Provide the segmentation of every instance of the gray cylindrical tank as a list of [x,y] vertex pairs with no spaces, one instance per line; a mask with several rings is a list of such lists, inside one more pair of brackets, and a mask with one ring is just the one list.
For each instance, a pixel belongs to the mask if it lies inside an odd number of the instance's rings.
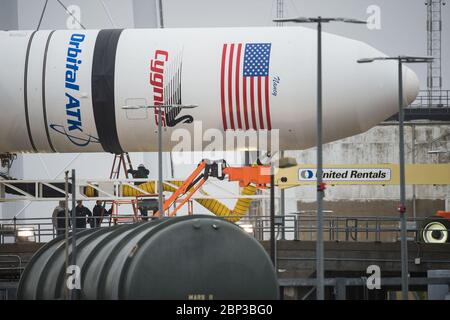
[[[189,299],[196,298],[213,299],[278,299],[277,277],[269,256],[258,242],[236,225],[216,217],[203,215],[194,215],[153,221],[130,225],[122,225],[109,228],[90,229],[77,233],[77,264],[80,268],[81,299]],[[18,287],[18,299],[65,299],[65,243],[63,237],[58,237],[47,244],[33,256],[23,273]]]

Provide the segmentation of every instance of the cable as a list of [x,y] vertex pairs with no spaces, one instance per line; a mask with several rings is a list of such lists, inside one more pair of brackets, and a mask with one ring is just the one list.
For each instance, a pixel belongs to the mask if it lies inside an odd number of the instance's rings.
[[82,29],[86,29],[81,23],[67,8],[60,0],[57,0],[58,3],[65,9],[66,13],[70,15],[82,28]]
[[45,13],[48,2],[48,0],[46,0],[42,11],[38,25],[36,30],[40,30],[39,29]]
[[110,22],[114,29],[115,27],[116,29],[116,26],[112,18],[111,14],[103,0],[99,0],[99,1],[102,5],[107,16]]

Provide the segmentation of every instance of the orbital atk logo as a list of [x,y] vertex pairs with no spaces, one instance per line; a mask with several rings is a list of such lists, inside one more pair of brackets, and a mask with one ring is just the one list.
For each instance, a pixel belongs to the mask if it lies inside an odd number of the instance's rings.
[[65,109],[67,121],[67,125],[53,124],[49,125],[52,129],[59,133],[64,135],[74,144],[81,147],[87,146],[90,142],[99,143],[99,139],[89,134],[84,133],[83,128],[80,102],[76,97],[76,95],[79,91],[79,83],[77,80],[77,73],[82,63],[81,57],[79,56],[82,52],[81,45],[85,38],[85,34],[81,34],[73,33],[68,44],[65,69],[65,86],[66,90],[65,95],[66,100]]

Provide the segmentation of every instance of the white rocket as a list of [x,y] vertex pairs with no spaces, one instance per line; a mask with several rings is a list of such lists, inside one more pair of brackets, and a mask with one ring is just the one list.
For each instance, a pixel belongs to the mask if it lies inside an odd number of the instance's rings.
[[[316,31],[300,27],[273,28],[262,28],[83,30],[32,31],[18,31],[0,32],[0,152],[90,152],[157,151],[157,117],[154,109],[125,110],[124,106],[136,105],[143,106],[175,104],[180,105],[198,105],[195,109],[174,108],[165,110],[162,123],[166,130],[164,134],[164,150],[170,150],[178,141],[171,141],[171,132],[181,127],[193,132],[193,121],[201,121],[202,129],[232,130],[238,132],[249,130],[279,130],[280,149],[285,150],[306,148],[315,145],[316,89]],[[396,63],[358,64],[357,59],[384,55],[380,52],[364,43],[339,36],[323,33],[323,100],[324,142],[331,141],[364,132],[397,112],[398,95]],[[419,88],[418,78],[410,69],[404,68],[405,105],[415,100]]]

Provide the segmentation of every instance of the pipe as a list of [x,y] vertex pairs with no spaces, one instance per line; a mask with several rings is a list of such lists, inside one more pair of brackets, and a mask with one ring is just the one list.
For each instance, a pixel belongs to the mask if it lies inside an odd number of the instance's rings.
[[[247,213],[253,199],[245,198],[239,198],[236,203],[233,209],[228,208],[225,204],[215,199],[193,199],[198,203],[219,217],[226,217],[229,222],[237,222]],[[128,197],[133,197],[145,194],[133,188],[125,185],[122,189],[122,195]],[[155,193],[155,181],[150,181],[139,185],[137,187],[145,191],[149,194]],[[254,186],[250,185],[243,188],[241,194],[245,196],[255,195],[257,188]],[[175,192],[176,188],[164,182],[163,186],[163,190],[169,192]],[[179,187],[183,184],[183,181],[176,180],[168,182]],[[204,196],[209,194],[203,191]]]

